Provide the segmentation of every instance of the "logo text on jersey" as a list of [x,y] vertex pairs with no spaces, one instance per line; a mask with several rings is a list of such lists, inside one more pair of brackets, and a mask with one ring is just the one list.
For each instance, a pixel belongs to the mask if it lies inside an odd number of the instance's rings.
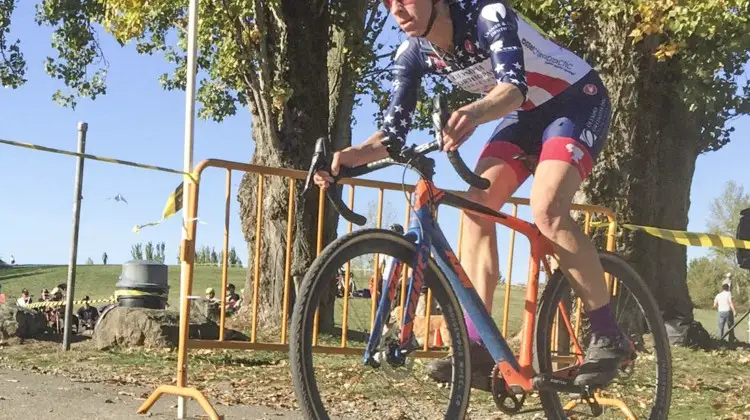
[[545,54],[541,51],[533,44],[525,38],[522,38],[521,41],[524,46],[531,52],[539,58],[543,60],[548,64],[558,68],[562,69],[571,74],[575,74],[573,72],[574,65],[568,61],[549,55]]

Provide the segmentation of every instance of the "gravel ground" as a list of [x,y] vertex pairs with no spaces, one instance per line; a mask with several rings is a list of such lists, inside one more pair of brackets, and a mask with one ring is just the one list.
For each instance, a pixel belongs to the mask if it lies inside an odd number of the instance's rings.
[[[2,369],[0,373],[0,419],[32,418],[41,420],[54,419],[98,419],[127,420],[143,418],[168,419],[176,418],[177,397],[169,395],[161,397],[147,415],[139,415],[136,411],[145,399],[140,397],[153,391],[152,387],[79,382],[62,377]],[[295,412],[277,410],[265,407],[240,405],[230,406],[219,405],[215,407],[218,413],[228,419],[297,419],[301,416]],[[200,407],[192,399],[187,399],[189,419],[207,418]]]

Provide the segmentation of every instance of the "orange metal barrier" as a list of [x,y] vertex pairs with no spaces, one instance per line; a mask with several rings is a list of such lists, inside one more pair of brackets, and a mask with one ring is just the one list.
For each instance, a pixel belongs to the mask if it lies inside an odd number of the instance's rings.
[[[222,268],[219,340],[201,340],[188,338],[189,298],[192,294],[198,203],[199,184],[186,181],[185,188],[189,189],[189,201],[184,207],[188,217],[187,237],[181,245],[181,259],[187,280],[182,286],[181,296],[185,296],[180,303],[183,315],[181,319],[178,346],[177,386],[160,386],[139,409],[139,413],[146,413],[161,395],[166,394],[192,397],[199,401],[201,406],[212,420],[220,418],[212,406],[198,390],[187,387],[187,349],[243,349],[288,351],[287,328],[291,279],[292,241],[287,241],[285,252],[285,261],[281,336],[278,343],[258,343],[258,304],[260,284],[260,251],[262,243],[263,187],[265,177],[270,176],[289,178],[289,204],[286,233],[288,238],[293,236],[295,197],[295,180],[304,180],[307,174],[303,171],[268,167],[216,159],[208,159],[197,164],[194,171],[199,181],[203,171],[209,167],[226,169],[225,219]],[[252,321],[249,341],[226,341],[225,336],[227,273],[227,263],[229,236],[230,190],[232,170],[257,174],[258,178],[256,233],[253,274]],[[339,347],[318,345],[318,312],[313,333],[313,351],[319,353],[360,355],[364,349],[347,347],[350,262],[346,264],[344,282],[345,286],[341,341]],[[355,187],[365,187],[379,189],[378,202],[377,227],[381,226],[384,190],[408,191],[410,201],[414,186],[360,179],[345,179],[340,182],[351,186],[348,205],[353,208]],[[589,232],[592,213],[602,215],[608,220],[607,249],[614,250],[616,225],[614,213],[603,207],[587,205],[574,205],[572,210],[585,212],[585,231]],[[502,330],[503,335],[507,335],[513,264],[513,250],[515,246],[515,234],[511,230],[506,277]],[[316,256],[321,252],[323,243],[325,197],[322,191],[319,195]],[[443,357],[444,351],[429,350],[429,330],[425,336],[423,351],[417,352],[416,357]],[[407,270],[404,271],[401,285],[400,307],[403,311],[406,294]],[[512,214],[517,215],[518,205],[529,205],[529,199],[511,198]],[[431,289],[426,297],[425,325],[430,326]],[[373,293],[370,311],[370,326],[374,320],[377,293]],[[458,258],[460,259],[461,236],[463,217],[461,213],[459,232]],[[411,210],[407,201],[406,206],[406,227],[409,223]],[[374,270],[378,273],[379,259],[376,255]],[[348,222],[348,232],[352,231],[353,225]],[[577,316],[576,333],[579,327]]]

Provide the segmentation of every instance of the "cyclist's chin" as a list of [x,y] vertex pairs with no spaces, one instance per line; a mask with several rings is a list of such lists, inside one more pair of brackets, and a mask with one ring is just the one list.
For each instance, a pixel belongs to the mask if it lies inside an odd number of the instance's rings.
[[418,37],[424,32],[424,28],[420,27],[420,26],[415,24],[413,20],[401,25],[400,26],[403,32],[409,36]]

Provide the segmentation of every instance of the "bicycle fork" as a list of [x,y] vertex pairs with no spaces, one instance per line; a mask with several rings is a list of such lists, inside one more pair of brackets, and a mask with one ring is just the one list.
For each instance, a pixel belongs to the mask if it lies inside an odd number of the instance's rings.
[[390,318],[391,306],[397,290],[405,265],[394,257],[386,265],[374,323],[367,345],[363,360],[363,364],[378,367],[383,360],[394,366],[402,366],[408,354],[417,348],[416,338],[413,333],[413,324],[420,291],[424,282],[424,275],[429,257],[430,244],[428,238],[413,230],[404,235],[410,240],[414,240],[418,245],[412,272],[408,282],[407,295],[402,313],[401,328],[397,342],[385,343],[387,347],[378,352],[380,346],[383,339],[383,330]]

